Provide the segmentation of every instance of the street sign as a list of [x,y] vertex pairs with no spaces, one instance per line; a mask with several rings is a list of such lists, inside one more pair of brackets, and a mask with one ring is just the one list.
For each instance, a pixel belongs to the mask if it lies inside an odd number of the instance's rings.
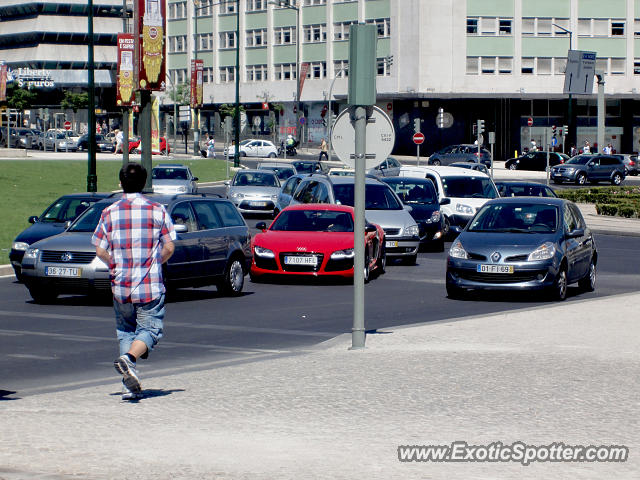
[[306,121],[305,117],[300,117],[299,121],[301,125],[304,125]]
[[[371,168],[376,166],[390,155],[395,143],[395,132],[392,122],[384,111],[377,106],[373,106],[372,114],[367,123],[366,130],[366,149],[365,168]],[[331,132],[331,144],[339,159],[351,168],[355,168],[355,129],[350,117],[350,111],[349,107],[340,113],[336,119]]]
[[490,143],[492,145],[496,143],[495,140],[495,132],[488,132],[489,141],[489,145]]
[[425,139],[425,138],[424,134],[420,133],[415,133],[413,136],[413,142],[417,145],[419,145],[423,143]]
[[564,94],[589,95],[593,93],[593,87],[596,63],[596,52],[570,50],[568,53],[567,64],[565,73]]
[[262,109],[265,110],[269,110],[269,103],[267,102],[263,102],[262,105]]
[[189,105],[180,105],[179,108],[179,121],[182,122],[187,122],[191,120],[191,106]]
[[552,137],[551,142],[551,144],[554,148],[555,147],[558,145],[558,141],[556,137],[554,137],[556,136]]
[[533,126],[533,118],[531,117],[529,117],[527,121],[527,125],[530,127]]
[[71,128],[71,123],[70,121],[66,121],[65,120],[64,125],[65,130],[70,130]]

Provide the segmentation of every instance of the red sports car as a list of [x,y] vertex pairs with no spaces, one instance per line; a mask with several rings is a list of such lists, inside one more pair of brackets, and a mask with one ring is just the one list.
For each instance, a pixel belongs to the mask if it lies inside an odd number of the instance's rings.
[[[274,274],[354,277],[354,212],[352,207],[329,204],[301,204],[288,207],[281,211],[268,229],[265,222],[258,223],[257,227],[263,231],[252,239],[253,258],[250,273],[252,279]],[[371,273],[375,271],[378,275],[384,273],[386,262],[384,231],[380,226],[368,223],[365,232],[365,281],[369,280]]]
[[[160,154],[165,155],[163,154],[171,152],[170,146],[166,141],[166,137],[160,137],[159,141],[159,145],[160,151],[152,151],[152,154]],[[140,138],[135,139],[130,139],[129,144],[129,153],[141,153],[140,142]]]

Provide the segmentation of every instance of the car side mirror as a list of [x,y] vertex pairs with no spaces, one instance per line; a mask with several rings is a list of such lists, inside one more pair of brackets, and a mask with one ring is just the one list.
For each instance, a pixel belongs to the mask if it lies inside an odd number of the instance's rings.
[[225,187],[226,186],[230,186],[231,184],[231,182],[227,180],[227,181],[224,182]]
[[446,198],[442,198],[439,202],[440,205],[447,205],[451,204],[451,200],[452,199],[444,197]]
[[266,222],[259,222],[256,224],[256,228],[264,232],[265,230],[266,232],[267,228]]
[[184,233],[188,232],[188,228],[187,225],[183,224],[174,224],[174,229],[176,233]]
[[36,216],[31,216],[28,218],[28,222],[32,224],[36,223],[38,221],[38,217]]
[[593,168],[594,164],[593,162],[588,162],[587,165],[588,168]]
[[377,230],[375,225],[371,224],[367,224],[365,227],[365,233],[373,233]]
[[567,238],[575,238],[583,236],[585,235],[584,229],[578,228],[579,229],[575,229],[570,232],[569,231],[566,235]]
[[193,181],[197,181],[200,179],[197,177],[193,177]]

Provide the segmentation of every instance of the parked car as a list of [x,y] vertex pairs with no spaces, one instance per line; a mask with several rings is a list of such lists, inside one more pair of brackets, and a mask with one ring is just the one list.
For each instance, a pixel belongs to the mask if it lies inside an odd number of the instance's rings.
[[9,127],[8,142],[7,146],[7,126],[0,126],[0,147],[5,148],[20,148],[20,135],[18,129],[14,127]]
[[198,191],[197,182],[199,179],[193,175],[189,167],[179,164],[161,164],[152,168],[152,184],[154,193],[170,195],[183,193],[194,194]]
[[[245,275],[249,270],[251,259],[250,235],[248,226],[230,201],[197,196],[166,196],[151,194],[149,198],[164,205],[172,219],[177,235],[174,254],[163,267],[165,282],[168,288],[197,287],[214,284],[224,294],[239,295],[243,288]],[[23,259],[24,282],[36,303],[47,303],[52,301],[60,294],[92,294],[110,291],[109,268],[96,255],[95,248],[91,243],[91,237],[99,221],[103,209],[117,201],[117,196],[95,203],[63,233],[37,242],[29,247]]]
[[[277,148],[271,141],[265,140],[260,140],[256,139],[240,143],[239,154],[242,157],[266,157],[273,158],[277,157]],[[235,145],[231,145],[224,152],[225,156],[235,156]]]
[[534,182],[518,181],[497,181],[495,184],[501,197],[518,197],[523,196],[546,197],[557,197],[555,191],[546,185]]
[[[441,205],[441,212],[444,217],[444,232],[445,238],[452,234],[461,232],[479,208],[483,206],[487,201],[499,197],[498,192],[491,178],[483,173],[449,166],[429,167],[408,166],[402,168],[399,175],[403,177],[410,177],[427,178],[433,182],[438,194],[438,199]],[[441,203],[446,198],[450,199],[450,203]]]
[[480,158],[478,155],[478,145],[462,144],[460,145],[452,145],[444,148],[430,156],[427,163],[430,165],[439,166],[446,166],[456,162],[471,162],[482,163],[489,168],[491,167],[491,155],[489,151],[483,148],[480,149]]
[[76,151],[77,149],[76,139],[80,138],[70,131],[50,129],[43,136],[40,140],[39,146],[41,150],[66,151]]
[[247,213],[266,214],[273,215],[275,210],[275,206],[281,186],[277,176],[274,172],[263,170],[256,170],[247,169],[245,170],[239,170],[231,181],[226,181],[227,191],[226,195],[236,206],[241,213]]
[[450,167],[464,168],[472,170],[476,170],[485,174],[489,174],[489,169],[485,165],[481,163],[467,162],[456,162],[449,165]]
[[387,157],[386,159],[376,166],[368,170],[366,174],[373,175],[378,177],[397,176],[400,169],[402,165],[398,160],[392,157]]
[[547,165],[547,152],[549,155],[549,166],[552,167],[566,162],[570,157],[564,154],[555,152],[549,152],[537,151],[535,152],[530,152],[515,158],[508,159],[505,163],[505,168],[511,170],[523,170],[546,171]]
[[614,185],[620,185],[626,176],[626,169],[625,165],[620,158],[610,155],[579,155],[572,158],[561,165],[554,166],[551,170],[551,180],[555,183],[571,182],[582,186],[588,182],[592,183],[596,183],[604,181],[609,182]]
[[[288,275],[337,276],[352,278],[354,274],[354,214],[352,206],[325,205],[297,205],[285,208],[276,218],[268,229],[265,222],[261,222],[256,225],[262,232],[256,235],[252,241],[253,261],[251,267],[251,277],[253,281],[264,275],[284,274]],[[365,231],[365,264],[364,274],[365,282],[369,281],[372,271],[379,274],[384,273],[386,262],[384,231],[379,225],[367,224]]]
[[[365,179],[365,212],[367,220],[381,226],[385,233],[385,248],[387,256],[401,259],[407,264],[415,264],[420,243],[419,230],[417,223],[409,213],[409,207],[405,207],[390,186],[371,176]],[[313,174],[303,178],[294,193],[291,204],[326,203],[354,206],[354,177],[335,177],[322,174]]]
[[14,146],[19,148],[30,149],[31,148],[33,133],[32,129],[28,128],[16,128],[16,133],[18,136],[18,143]]
[[[159,150],[152,151],[152,155],[158,155],[160,154],[164,155],[171,152],[170,146],[167,142],[165,137],[159,137]],[[138,136],[137,138],[129,139],[129,153],[142,153],[141,144],[141,140]]]
[[637,176],[639,172],[640,168],[638,159],[638,155],[622,154],[614,154],[613,156],[621,159],[626,167],[626,175]]
[[[424,178],[394,177],[387,177],[382,180],[391,187],[404,204],[410,206],[410,214],[416,221],[418,225],[421,244],[436,251],[444,251],[444,217],[441,213],[439,199],[432,180]],[[447,199],[442,201],[447,204]]]
[[290,204],[293,194],[299,184],[304,177],[308,176],[308,174],[303,174],[297,173],[286,180],[283,184],[278,195],[275,208],[274,215],[276,215]]
[[[102,134],[95,134],[96,145],[95,152],[114,152],[115,148],[115,144],[106,139]],[[84,134],[79,137],[76,147],[78,151],[88,150],[89,142],[89,134]]]
[[496,199],[486,203],[451,246],[447,260],[446,287],[450,298],[462,297],[467,290],[545,290],[553,299],[562,300],[566,298],[568,285],[577,282],[583,290],[591,291],[595,289],[598,255],[594,238],[577,206],[569,201],[557,198],[527,198],[517,197]]
[[257,167],[260,170],[266,170],[273,171],[278,177],[281,182],[285,182],[288,178],[297,173],[296,169],[291,164],[287,163],[270,163],[260,162]]
[[330,176],[355,176],[355,171],[354,169],[346,168],[330,168],[328,172],[329,177]]
[[27,221],[32,224],[18,235],[13,242],[9,257],[17,279],[22,282],[21,266],[22,259],[26,250],[37,241],[62,233],[70,223],[94,203],[113,195],[109,193],[76,193],[62,196],[49,205],[40,216],[30,216]]
[[295,169],[296,169],[297,173],[307,173],[305,174],[314,173],[321,173],[326,172],[326,168],[322,162],[313,160],[298,160],[291,163]]

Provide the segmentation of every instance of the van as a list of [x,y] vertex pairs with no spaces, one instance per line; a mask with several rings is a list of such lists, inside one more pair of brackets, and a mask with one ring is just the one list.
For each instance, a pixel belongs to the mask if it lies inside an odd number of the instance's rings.
[[404,166],[400,169],[399,176],[405,177],[428,178],[434,183],[441,206],[441,212],[444,217],[444,237],[449,236],[453,233],[460,233],[477,211],[481,207],[489,200],[500,197],[498,191],[492,179],[482,172],[454,167],[438,166],[429,167],[415,166]]

